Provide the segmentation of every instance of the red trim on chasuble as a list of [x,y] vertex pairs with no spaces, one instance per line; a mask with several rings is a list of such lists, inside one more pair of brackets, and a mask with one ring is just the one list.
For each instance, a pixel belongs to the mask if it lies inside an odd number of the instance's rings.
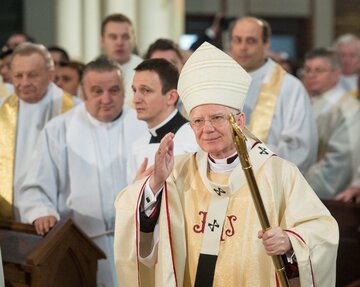
[[176,271],[174,259],[173,249],[172,240],[171,230],[170,219],[170,215],[168,201],[168,193],[166,181],[164,186],[165,198],[166,208],[167,222],[168,228],[169,242],[171,250],[172,264],[175,280],[176,286],[178,286],[177,276]]
[[252,146],[251,149],[253,149],[257,144],[261,144],[263,142],[259,141],[255,141]]
[[[300,235],[293,231],[292,230],[284,229],[284,231],[288,232],[294,235],[300,239],[305,245],[307,245],[305,241]],[[313,270],[310,256],[309,255],[310,270],[311,268],[312,282],[314,287],[315,287],[314,273]]]
[[[138,232],[140,228],[139,227],[139,209],[143,192],[140,192],[137,200],[135,216],[136,228],[136,251],[137,265],[138,271],[137,269],[138,277],[138,286],[140,287],[140,281],[141,283],[139,268],[139,246],[138,248],[139,242],[139,232]],[[142,186],[141,189],[143,191],[147,181],[149,180],[150,176],[149,176]]]

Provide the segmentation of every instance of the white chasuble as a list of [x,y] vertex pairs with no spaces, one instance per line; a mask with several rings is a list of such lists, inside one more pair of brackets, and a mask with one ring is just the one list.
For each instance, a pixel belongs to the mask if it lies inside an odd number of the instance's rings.
[[[199,257],[203,244],[205,229],[212,227],[206,224],[212,195],[209,191],[210,181],[202,175],[207,174],[207,154],[201,151],[196,155],[185,155],[176,158],[173,173],[168,179],[163,191],[160,216],[158,220],[159,228],[159,240],[156,250],[157,261],[152,268],[145,267],[138,259],[139,251],[142,247],[144,237],[139,231],[139,223],[138,210],[144,181],[139,181],[128,187],[116,199],[115,256],[116,265],[120,286],[194,286]],[[338,231],[336,222],[312,190],[294,165],[273,155],[258,170],[255,175],[271,226],[280,226],[287,230],[299,265],[301,286],[324,286],[335,286],[335,267],[338,238]],[[239,182],[243,172],[238,165],[229,176],[229,189],[234,191],[229,200],[220,237],[219,249],[214,278],[213,286],[276,286],[275,271],[270,257],[266,254],[261,240],[257,238],[258,231],[262,229],[247,184],[243,185]]]

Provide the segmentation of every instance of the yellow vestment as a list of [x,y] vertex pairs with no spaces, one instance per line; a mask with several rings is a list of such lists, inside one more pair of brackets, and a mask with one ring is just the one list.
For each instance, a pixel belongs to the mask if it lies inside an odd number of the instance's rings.
[[[153,251],[157,260],[152,267],[146,267],[138,260],[141,249],[150,243],[144,241],[146,237],[139,230],[139,207],[144,181],[137,182],[121,192],[116,200],[115,257],[119,286],[194,286],[197,266],[203,238],[205,219],[211,197],[207,168],[208,155],[202,151],[194,155],[187,155],[176,158],[173,172],[167,181],[163,193],[159,221],[159,240]],[[255,174],[271,226],[279,226],[287,230],[296,256],[300,273],[301,286],[335,286],[335,271],[338,240],[338,228],[336,222],[315,194],[294,165],[276,156],[272,156],[259,168]],[[276,286],[275,271],[270,257],[266,254],[261,240],[256,237],[261,228],[248,186],[237,182],[243,172],[239,164],[228,176],[229,180],[228,188],[233,192],[228,204],[215,271],[213,286],[252,286]],[[217,177],[212,175],[212,179]]]

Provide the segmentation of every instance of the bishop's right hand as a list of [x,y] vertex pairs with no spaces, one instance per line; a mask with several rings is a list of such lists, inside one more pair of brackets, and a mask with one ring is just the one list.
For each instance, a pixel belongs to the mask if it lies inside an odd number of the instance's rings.
[[163,138],[160,143],[159,149],[156,153],[155,158],[154,171],[150,178],[150,187],[155,194],[164,184],[167,179],[171,173],[174,165],[174,143],[173,141],[174,137],[174,133],[167,133]]

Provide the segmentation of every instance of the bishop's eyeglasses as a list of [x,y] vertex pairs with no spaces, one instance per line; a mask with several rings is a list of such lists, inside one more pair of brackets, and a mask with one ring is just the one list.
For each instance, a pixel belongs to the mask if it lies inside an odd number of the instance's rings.
[[202,117],[195,117],[190,120],[190,125],[195,129],[201,129],[205,126],[205,122],[207,121],[210,122],[211,125],[216,128],[223,126],[226,122],[228,122],[228,116],[222,113],[218,113],[220,114],[215,114],[208,117],[210,118],[206,119]]

